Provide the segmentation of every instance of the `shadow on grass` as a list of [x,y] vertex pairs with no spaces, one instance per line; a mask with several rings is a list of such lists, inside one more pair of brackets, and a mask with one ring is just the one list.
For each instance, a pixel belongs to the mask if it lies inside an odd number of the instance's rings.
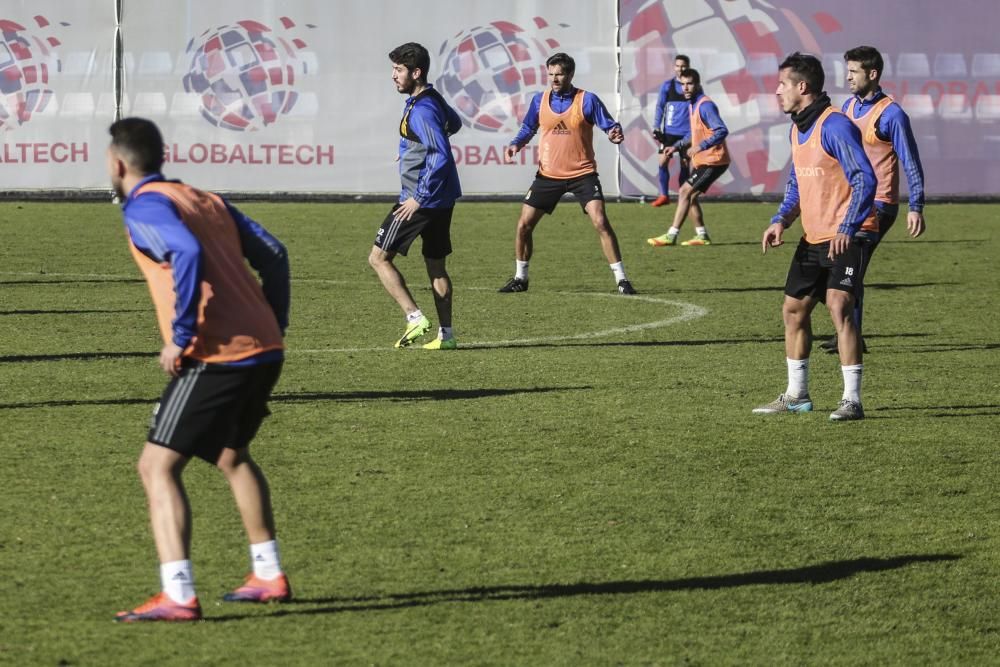
[[[954,554],[918,554],[884,558],[859,558],[825,563],[797,568],[667,580],[630,580],[595,583],[520,585],[478,587],[347,598],[300,598],[266,614],[232,614],[205,618],[209,622],[222,622],[253,618],[379,611],[429,606],[443,603],[530,600],[596,595],[615,595],[700,590],[715,590],[757,585],[809,584],[816,585],[847,579],[859,574],[894,570],[915,564],[957,561],[961,556]],[[314,608],[289,608],[293,605],[322,605]]]
[[[285,403],[331,401],[340,402],[363,401],[464,400],[512,395],[587,390],[593,386],[566,386],[560,387],[450,389],[401,390],[391,391],[308,392],[276,394],[270,398],[270,403]],[[61,407],[127,405],[154,404],[159,398],[121,398],[113,399],[59,400],[0,404],[0,410],[8,409],[29,409],[45,407]]]
[[41,315],[56,314],[60,315],[77,314],[96,314],[145,312],[149,309],[54,309],[50,310],[30,309],[22,310],[8,310],[0,311],[0,316],[11,315]]
[[[896,412],[901,411],[909,413],[916,412],[926,413],[931,412],[928,416],[938,418],[964,418],[980,416],[1000,416],[1000,405],[994,404],[970,404],[972,405],[928,406],[892,406],[876,408],[867,411],[871,413]],[[913,416],[909,414],[901,414],[897,415],[887,414],[880,415],[878,419],[907,419]]]
[[0,356],[0,363],[12,363],[81,360],[117,359],[126,358],[158,358],[159,352],[84,352],[78,353],[41,354],[35,355],[6,355]]
[[0,285],[12,286],[27,285],[65,285],[88,284],[145,284],[144,278],[122,278],[120,279],[70,279],[48,280],[43,279],[35,280],[22,280],[0,281]]

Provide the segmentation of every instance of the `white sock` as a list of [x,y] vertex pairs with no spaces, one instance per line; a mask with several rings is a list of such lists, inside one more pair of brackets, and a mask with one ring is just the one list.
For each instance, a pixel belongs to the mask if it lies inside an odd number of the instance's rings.
[[696,226],[695,229],[695,233],[699,236],[706,235],[706,228],[703,226],[699,226],[701,227]]
[[528,261],[515,260],[515,278],[522,280],[528,280]]
[[251,557],[254,575],[261,579],[272,580],[282,574],[282,570],[280,564],[280,557],[276,540],[271,540],[266,542],[250,545]]
[[419,321],[423,316],[421,309],[417,309],[417,310],[407,314],[406,318],[408,323],[413,323]]
[[438,338],[441,340],[448,340],[454,337],[453,331],[453,327],[439,327],[439,331]]
[[680,230],[677,228],[671,226],[668,230],[667,235],[671,238],[676,238],[679,234]]
[[843,366],[841,368],[844,381],[844,388],[843,399],[852,401],[860,404],[861,400],[860,395],[863,370],[863,364]]
[[182,604],[190,602],[196,595],[195,590],[192,565],[190,559],[160,563],[160,573],[162,590],[175,602]]
[[808,395],[809,358],[797,360],[786,358],[788,373],[788,383],[785,395],[793,397],[804,397]]
[[609,265],[614,275],[616,282],[627,279],[623,265],[623,261],[619,261],[619,262]]

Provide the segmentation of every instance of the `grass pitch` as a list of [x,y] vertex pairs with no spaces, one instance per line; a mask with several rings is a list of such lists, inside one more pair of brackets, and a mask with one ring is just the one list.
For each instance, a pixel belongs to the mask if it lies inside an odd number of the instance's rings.
[[[196,460],[185,475],[195,517],[193,559],[206,622],[176,626],[117,626],[110,618],[158,590],[157,570],[141,486],[134,470],[151,409],[165,382],[155,363],[160,344],[146,288],[127,252],[118,210],[109,204],[0,203],[0,490],[0,663],[21,665],[196,664],[899,664],[997,664],[1000,651],[998,448],[1000,345],[996,331],[1000,216],[995,205],[931,205],[926,236],[908,240],[902,219],[875,255],[868,277],[863,423],[830,424],[842,385],[837,359],[817,352],[812,359],[813,414],[767,418],[749,412],[785,389],[780,292],[794,245],[761,256],[759,241],[774,205],[705,203],[712,247],[651,249],[644,240],[665,231],[672,211],[634,204],[608,205],[638,298],[619,297],[587,219],[567,200],[536,231],[529,293],[496,294],[511,272],[517,204],[459,204],[453,228],[457,352],[393,351],[403,318],[365,263],[371,240],[388,206],[377,204],[243,204],[289,246],[294,278],[288,362],[254,452],[271,480],[283,557],[298,600],[282,606],[249,607],[216,602],[249,567],[245,539],[222,476]],[[426,313],[434,312],[418,250],[398,262]],[[814,318],[818,335],[832,331],[822,306]]]

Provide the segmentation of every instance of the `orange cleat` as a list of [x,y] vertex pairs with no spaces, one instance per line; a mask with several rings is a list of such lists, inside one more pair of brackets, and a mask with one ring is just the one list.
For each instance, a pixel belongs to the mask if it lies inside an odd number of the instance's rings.
[[144,604],[130,611],[123,611],[116,614],[115,621],[124,623],[158,621],[175,622],[197,621],[202,619],[202,611],[197,598],[193,598],[189,603],[183,604],[175,602],[165,593],[161,592],[151,598]]
[[660,207],[669,204],[670,200],[669,196],[665,195],[661,195],[652,201],[650,205],[654,207]]
[[223,600],[229,602],[285,602],[291,600],[292,595],[289,583],[285,573],[272,580],[262,579],[251,573],[245,579],[244,584],[235,590],[223,596]]

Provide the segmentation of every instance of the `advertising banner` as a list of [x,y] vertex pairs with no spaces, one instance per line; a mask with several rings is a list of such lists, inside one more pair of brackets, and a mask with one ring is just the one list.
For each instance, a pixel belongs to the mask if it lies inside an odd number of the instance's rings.
[[531,3],[374,1],[250,0],[213,2],[133,0],[9,0],[0,7],[0,176],[8,190],[100,189],[106,186],[104,159],[108,124],[121,115],[145,115],[160,124],[168,145],[166,173],[216,190],[246,192],[392,194],[399,188],[395,158],[404,97],[395,91],[387,53],[404,42],[418,41],[431,51],[430,80],[462,117],[464,126],[451,140],[466,194],[519,194],[529,185],[537,158],[537,137],[511,166],[503,164],[503,149],[517,132],[531,97],[549,86],[544,60],[560,50],[576,58],[576,86],[596,93],[625,128],[626,141],[618,148],[596,133],[597,162],[606,194],[640,197],[657,195],[657,148],[651,133],[659,86],[672,76],[673,55],[688,55],[729,128],[728,145],[734,164],[709,193],[739,196],[782,193],[790,163],[789,122],[774,98],[778,63],[794,50],[821,56],[830,95],[838,106],[848,97],[843,51],[863,43],[877,47],[886,57],[883,85],[909,115],[923,164],[928,195],[996,195],[1000,190],[1000,59],[994,16],[978,1],[892,3],[846,0],[833,4],[810,0],[628,0],[588,3],[586,12],[570,0],[537,0]]
[[690,56],[692,67],[700,72],[705,93],[715,101],[729,130],[728,145],[734,164],[709,192],[739,195],[783,192],[790,161],[789,120],[778,108],[775,96],[778,64],[794,50],[816,55],[823,60],[827,90],[837,108],[849,97],[843,52],[858,45],[872,45],[885,55],[883,86],[910,117],[925,172],[926,194],[996,194],[1000,187],[1000,44],[997,40],[997,20],[988,5],[978,1],[875,3],[865,0],[844,0],[834,3],[811,0],[621,0],[622,121],[627,131],[622,153],[622,195],[656,194],[656,148],[651,132],[660,84],[673,77],[673,56],[680,53]]
[[[577,3],[561,0],[514,4],[473,2],[415,5],[409,2],[172,2],[127,1],[122,23],[128,113],[149,117],[161,125],[168,143],[169,173],[216,189],[365,193],[398,193],[399,183],[395,159],[404,97],[395,91],[387,53],[404,42],[417,41],[431,52],[430,80],[463,117],[465,127],[451,139],[466,193],[522,192],[530,183],[536,151],[527,149],[516,165],[502,165],[502,149],[516,133],[531,96],[548,85],[544,60],[553,53],[565,50],[577,59],[577,83],[603,97],[613,113],[616,103],[615,3],[598,3],[591,12],[579,13]],[[615,190],[616,149],[605,140],[598,158]]]
[[107,143],[107,127],[115,114],[114,72],[115,8],[112,2],[71,2],[48,0],[8,1],[0,7],[0,177],[6,189],[65,188],[99,188],[107,183],[104,154]]

